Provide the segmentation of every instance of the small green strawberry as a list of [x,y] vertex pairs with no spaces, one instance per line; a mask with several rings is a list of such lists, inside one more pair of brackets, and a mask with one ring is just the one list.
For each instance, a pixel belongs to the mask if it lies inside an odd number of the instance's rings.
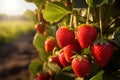
[[69,44],[73,41],[74,41],[75,35],[73,31],[69,29],[64,27],[65,28],[59,28],[56,32],[56,37],[59,47],[62,48]]
[[84,25],[81,25],[78,29],[76,33],[76,37],[78,41],[82,48],[86,48],[95,40],[97,36],[97,32],[96,28],[91,25],[86,24],[82,24]]

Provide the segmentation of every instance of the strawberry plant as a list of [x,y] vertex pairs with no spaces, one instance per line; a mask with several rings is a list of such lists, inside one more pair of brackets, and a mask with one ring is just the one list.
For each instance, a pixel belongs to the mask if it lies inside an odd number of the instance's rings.
[[37,27],[36,32],[34,39],[33,38],[33,43],[35,47],[38,52],[39,58],[38,60],[33,60],[30,65],[29,68],[30,73],[37,78],[38,76],[38,80],[47,80],[42,78],[41,79],[40,75],[43,76],[41,72],[45,72],[50,75],[49,76],[48,80],[102,80],[120,80],[120,12],[119,7],[118,0],[26,0],[27,2],[31,2],[35,4],[37,8],[35,11],[34,16],[36,16],[36,20],[34,20],[35,23],[44,25],[44,27],[40,29],[43,32],[38,31]]

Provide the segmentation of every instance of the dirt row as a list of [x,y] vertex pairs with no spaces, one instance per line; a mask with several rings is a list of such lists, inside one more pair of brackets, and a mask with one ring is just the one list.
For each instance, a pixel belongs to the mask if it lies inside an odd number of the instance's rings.
[[33,41],[34,34],[30,34],[22,36],[20,38],[13,41],[11,43],[0,46],[0,80],[34,80],[30,78],[30,74],[28,70],[28,67],[30,63],[33,59],[37,59],[38,54],[34,46],[33,45],[32,41]]

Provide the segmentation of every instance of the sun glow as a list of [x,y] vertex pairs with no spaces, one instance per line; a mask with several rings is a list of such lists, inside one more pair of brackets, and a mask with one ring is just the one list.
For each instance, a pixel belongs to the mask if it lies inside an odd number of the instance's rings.
[[14,15],[23,15],[26,10],[28,9],[34,11],[36,9],[36,5],[32,3],[29,3],[24,0],[0,0],[0,14]]
[[6,12],[6,14],[12,15],[16,15],[14,14],[18,13],[19,9],[19,5],[18,7],[19,3],[15,0],[8,0],[6,1],[2,4],[4,9]]

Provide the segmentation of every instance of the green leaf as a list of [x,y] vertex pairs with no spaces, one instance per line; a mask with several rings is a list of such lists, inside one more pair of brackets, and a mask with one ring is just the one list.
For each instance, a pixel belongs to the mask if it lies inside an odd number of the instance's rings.
[[49,70],[56,73],[60,72],[61,69],[59,65],[55,63],[47,62],[45,63],[44,64],[44,70],[47,70],[45,71]]
[[32,2],[32,0],[24,0],[27,2]]
[[72,72],[73,71],[71,66],[70,66],[63,68],[63,70],[61,71],[68,72]]
[[103,80],[102,77],[102,76],[104,72],[105,71],[101,71],[98,73],[89,80]]
[[89,6],[93,7],[101,3],[103,0],[86,0],[86,2]]
[[46,51],[45,50],[41,50],[39,54],[40,59],[44,62],[48,60],[48,55],[51,53],[46,53]]
[[42,71],[42,63],[38,60],[33,60],[29,66],[29,70],[31,74],[35,76],[36,74],[37,76],[37,74],[41,69]]
[[57,22],[61,20],[64,16],[70,13],[72,13],[66,9],[65,8],[61,6],[56,3],[57,4],[50,2],[48,2],[45,7],[43,14],[45,20],[51,23]]
[[44,4],[45,0],[24,0],[27,2],[32,2],[33,3],[39,8]]
[[32,0],[34,2],[32,3],[36,3],[34,4],[39,8],[43,5],[45,0]]
[[35,47],[39,53],[40,55],[40,59],[44,61],[46,61],[48,56],[48,55],[45,51],[44,43],[46,39],[46,38],[47,37],[42,34],[36,33],[36,34],[34,38],[33,43]]
[[36,33],[34,38],[33,43],[36,49],[40,52],[43,50],[45,50],[44,43],[46,39],[46,38],[47,37],[42,34]]
[[82,54],[85,54],[86,55],[91,53],[89,48],[84,48],[82,52]]
[[[54,80],[75,80],[75,77],[68,76],[72,74],[68,73],[65,73],[61,72],[57,74],[56,75]],[[74,73],[73,75],[75,75]]]
[[79,16],[78,19],[79,22],[84,23],[86,22],[86,18],[82,17],[78,15],[76,16]]

